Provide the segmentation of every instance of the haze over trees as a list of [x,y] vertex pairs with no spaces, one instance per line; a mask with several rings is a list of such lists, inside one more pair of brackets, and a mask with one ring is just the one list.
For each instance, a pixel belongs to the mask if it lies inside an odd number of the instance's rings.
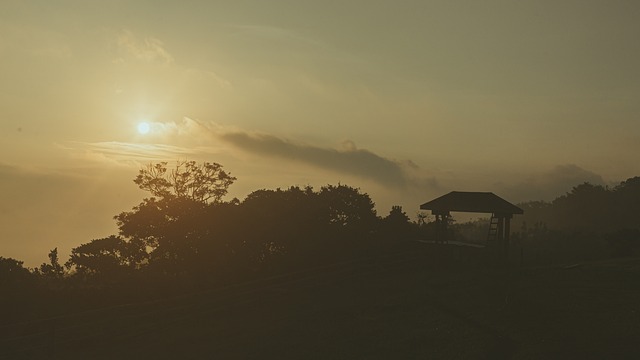
[[526,211],[516,240],[536,250],[538,257],[545,257],[552,261],[576,261],[613,256],[617,257],[635,255],[640,247],[640,177],[633,177],[611,188],[587,183],[575,186],[567,193],[550,202],[535,201],[519,204]]
[[[91,286],[103,286],[139,276],[161,279],[205,278],[211,282],[233,279],[264,271],[273,271],[361,256],[383,245],[407,239],[428,239],[434,235],[424,213],[413,222],[400,206],[394,206],[386,217],[377,216],[373,199],[358,189],[343,184],[322,186],[319,190],[308,187],[293,186],[287,189],[262,189],[254,191],[244,199],[223,200],[235,179],[219,163],[180,161],[171,167],[165,162],[150,164],[140,169],[133,183],[150,194],[136,206],[115,216],[119,233],[100,239],[95,239],[74,248],[63,267],[56,248],[49,253],[49,262],[29,272],[17,259],[2,259],[5,282],[28,274],[52,281],[61,281],[66,278],[93,282]],[[640,216],[640,177],[633,177],[612,188],[586,183],[575,186],[571,191],[550,202],[534,201],[520,204],[526,214],[513,222],[514,246],[536,260],[557,261],[603,256],[623,256],[632,254],[639,248]],[[452,225],[456,236],[462,240],[483,241],[486,234],[486,220]]]
[[[164,162],[149,165],[141,169],[134,182],[152,195],[130,210],[114,216],[120,233],[103,239],[96,239],[72,249],[66,268],[70,277],[98,277],[115,281],[134,272],[172,277],[199,276],[206,274],[209,280],[225,276],[240,276],[260,268],[281,267],[287,264],[317,262],[351,255],[358,248],[365,252],[365,243],[375,235],[380,223],[370,197],[355,188],[340,184],[324,186],[317,191],[310,187],[255,191],[242,200],[222,201],[229,187],[237,179],[222,169],[219,163],[204,163],[199,165],[192,161],[184,161],[171,168]],[[406,215],[395,221],[391,228],[411,225]],[[402,212],[397,207],[391,214]]]
[[633,177],[612,188],[585,183],[575,186],[567,193],[550,202],[534,201],[520,204],[525,211],[525,216],[529,223],[544,223],[547,227],[559,230],[600,233],[613,231],[624,228],[640,228],[640,177]]
[[[255,276],[366,256],[404,240],[429,239],[434,235],[427,215],[422,214],[414,221],[397,205],[385,217],[377,216],[373,200],[359,189],[342,184],[324,186],[319,189],[295,186],[285,189],[262,189],[252,192],[244,199],[223,200],[236,179],[217,163],[181,161],[170,167],[165,161],[141,168],[133,183],[150,194],[136,206],[115,216],[119,232],[105,238],[95,239],[73,248],[65,265],[61,264],[57,249],[50,250],[49,261],[34,269],[26,269],[19,260],[0,258],[0,281],[8,287],[21,283],[53,289],[66,287],[99,288],[134,282],[171,282],[222,283]],[[571,191],[550,202],[534,201],[520,204],[526,214],[514,221],[512,257],[531,263],[567,262],[635,254],[640,246],[640,177],[633,177],[612,188],[586,183],[575,186]],[[485,220],[452,225],[455,236],[464,241],[484,241],[488,225]]]
[[[219,164],[182,161],[171,167],[165,161],[143,167],[133,182],[150,195],[131,209],[115,216],[118,233],[73,247],[66,264],[61,264],[57,248],[49,251],[48,262],[30,270],[19,260],[0,257],[0,310],[7,323],[24,323],[25,337],[50,338],[57,332],[47,322],[63,314],[77,314],[89,309],[106,309],[110,313],[121,306],[134,313],[117,317],[121,322],[135,316],[145,326],[147,307],[157,323],[171,307],[167,304],[155,306],[157,300],[237,286],[251,290],[251,284],[287,278],[315,270],[315,274],[328,272],[327,282],[344,281],[349,289],[354,285],[343,279],[354,271],[353,264],[372,269],[384,278],[389,289],[395,289],[398,281],[408,283],[402,290],[408,295],[431,299],[435,293],[419,288],[407,278],[419,272],[424,280],[462,276],[472,280],[490,268],[481,249],[443,245],[424,246],[414,240],[432,240],[435,234],[429,214],[420,213],[414,221],[398,206],[393,206],[385,216],[378,216],[373,199],[358,189],[344,184],[328,185],[318,188],[293,186],[286,189],[259,189],[240,199],[223,199],[236,179]],[[640,178],[635,177],[610,188],[583,183],[551,202],[536,201],[520,204],[526,214],[513,221],[511,263],[503,266],[563,264],[636,255],[640,246]],[[513,292],[509,276],[518,273],[501,269],[480,280],[491,292],[473,286],[462,289],[452,284],[453,299],[461,298],[456,291],[472,291],[478,296],[487,298],[491,308]],[[472,222],[450,224],[457,240],[482,242],[487,236],[488,220],[480,219]],[[378,294],[377,278],[361,277],[372,294]],[[319,293],[326,298],[340,298],[343,284],[329,287],[334,294]],[[78,326],[93,327],[93,322],[106,323],[105,314]],[[9,334],[9,338],[19,351],[22,337]],[[288,304],[276,296],[278,308],[288,314]],[[64,329],[75,329],[74,315],[70,315]],[[304,317],[311,316],[306,305],[295,310]],[[219,297],[206,295],[204,310]],[[394,274],[389,268],[403,263],[407,268]],[[176,319],[182,319],[190,310],[180,307]],[[417,313],[428,307],[421,303],[413,308]],[[388,258],[387,264],[381,267],[377,259]],[[333,276],[331,268],[343,271]],[[362,296],[356,290],[348,296]],[[392,294],[383,301],[395,301]],[[189,302],[201,302],[196,295]],[[436,300],[428,306],[442,306]],[[305,298],[306,290],[296,295]],[[461,315],[453,311],[457,322]],[[530,314],[527,321],[535,322]],[[417,250],[421,256],[412,257]]]

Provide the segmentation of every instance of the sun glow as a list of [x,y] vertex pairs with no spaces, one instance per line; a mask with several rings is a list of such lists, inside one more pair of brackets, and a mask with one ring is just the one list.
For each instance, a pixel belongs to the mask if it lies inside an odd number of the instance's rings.
[[146,122],[140,122],[137,126],[137,130],[140,134],[144,135],[149,133],[151,128],[150,124]]

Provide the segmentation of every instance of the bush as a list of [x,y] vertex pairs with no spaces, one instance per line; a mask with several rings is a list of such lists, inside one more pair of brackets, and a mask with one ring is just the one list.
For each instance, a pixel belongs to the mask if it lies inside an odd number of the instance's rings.
[[605,239],[610,247],[612,257],[619,257],[632,256],[640,246],[640,229],[622,229],[605,235]]

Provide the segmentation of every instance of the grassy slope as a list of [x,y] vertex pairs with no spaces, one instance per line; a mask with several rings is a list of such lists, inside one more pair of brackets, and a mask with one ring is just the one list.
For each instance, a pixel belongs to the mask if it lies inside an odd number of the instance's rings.
[[635,342],[640,336],[640,259],[633,259],[592,263],[570,268],[497,269],[476,262],[479,250],[412,244],[400,252],[217,289],[209,290],[154,302],[130,305],[57,320],[54,333],[50,330],[41,338],[29,338],[12,353],[5,353],[6,358],[51,358],[80,359],[214,358],[229,359],[267,358],[282,359],[348,359],[431,358],[438,359],[639,358],[640,348]]

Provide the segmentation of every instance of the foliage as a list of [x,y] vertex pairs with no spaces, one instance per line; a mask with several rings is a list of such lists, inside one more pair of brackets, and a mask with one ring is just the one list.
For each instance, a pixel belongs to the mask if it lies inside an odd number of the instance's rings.
[[[48,253],[49,261],[30,272],[20,261],[0,257],[0,289],[7,290],[0,299],[1,317],[11,324],[31,318],[51,318],[79,308],[106,308],[110,305],[134,303],[155,307],[154,299],[186,291],[212,293],[205,288],[263,277],[271,282],[274,278],[268,275],[285,273],[284,281],[291,282],[289,275],[316,278],[312,273],[329,268],[338,278],[348,273],[333,271],[335,264],[354,264],[359,256],[376,258],[390,250],[419,248],[432,253],[427,266],[460,264],[470,258],[464,253],[479,255],[480,249],[464,248],[431,247],[409,241],[398,247],[398,240],[432,237],[435,231],[433,222],[428,222],[426,213],[420,213],[417,223],[412,222],[400,206],[393,206],[386,217],[377,217],[373,200],[359,189],[341,184],[324,186],[317,190],[295,186],[285,189],[263,189],[252,192],[243,200],[222,201],[234,179],[224,172],[219,165],[197,165],[193,162],[182,162],[169,171],[164,163],[146,166],[135,180],[136,184],[153,195],[130,210],[115,216],[120,234],[92,240],[73,248],[65,269],[60,264],[57,247]],[[525,212],[521,226],[513,224],[511,259],[520,259],[525,266],[560,263],[569,264],[605,257],[637,255],[640,244],[640,178],[631,178],[612,188],[582,183],[552,202],[537,201],[521,204]],[[452,224],[449,229],[472,240],[486,235],[488,218],[472,222]],[[139,312],[146,318],[147,310]]]
[[623,228],[640,229],[640,181],[640,177],[634,177],[622,182],[618,186],[611,188],[585,183],[573,187],[571,191],[557,198],[551,202],[535,201],[525,203],[518,205],[525,210],[521,221],[529,223],[543,223],[552,229],[565,231],[602,234],[618,230]]
[[250,248],[251,257],[263,262],[273,257],[279,257],[287,253],[299,253],[311,239],[316,239],[319,234],[322,219],[328,217],[322,210],[317,200],[319,196],[309,187],[302,189],[298,187],[291,187],[287,189],[268,190],[264,189],[255,191],[248,195],[244,201],[239,204],[237,211],[238,222],[245,225],[239,235],[245,240],[245,244]]
[[160,265],[166,268],[173,268],[172,272],[177,271],[176,267],[191,261],[197,250],[194,243],[207,234],[206,211],[208,205],[190,198],[177,197],[175,198],[165,198],[158,200],[154,198],[146,199],[131,211],[121,213],[115,217],[121,236],[128,240],[129,244],[136,244],[136,248],[148,250],[148,265],[153,266]]
[[174,168],[169,171],[167,167],[167,162],[162,162],[148,165],[144,168],[140,169],[139,174],[134,181],[141,189],[148,191],[154,196],[164,199],[181,198],[188,198],[200,202],[219,202],[227,193],[229,187],[236,179],[222,169],[222,164],[205,162],[199,165],[194,161],[179,161]]
[[328,185],[321,188],[317,195],[323,210],[323,219],[329,227],[340,232],[346,231],[352,235],[363,236],[373,228],[378,219],[376,215],[375,205],[368,195],[360,193],[359,189],[340,184],[336,186],[332,185]]
[[23,262],[10,258],[5,258],[0,256],[0,289],[7,289],[20,286],[24,286],[24,283],[31,278],[31,274],[28,269],[23,267]]
[[146,259],[147,255],[143,243],[136,239],[130,241],[126,241],[120,237],[112,235],[106,238],[93,240],[91,242],[84,244],[72,249],[70,258],[65,265],[68,268],[73,268],[78,274],[104,274],[113,275],[127,270],[131,270],[135,269]]
[[368,239],[378,220],[375,214],[374,205],[369,196],[354,188],[344,185],[333,186],[328,184],[316,192],[310,187],[302,188],[294,187],[284,190],[259,190],[250,194],[237,208],[238,222],[248,226],[238,226],[240,236],[251,250],[252,257],[263,263],[271,263],[275,261],[308,261],[310,256],[318,257],[334,256],[346,247],[354,246],[358,241]]
[[[180,279],[197,277],[209,279],[230,278],[271,268],[288,268],[353,257],[378,245],[386,246],[393,243],[381,241],[434,237],[434,224],[426,221],[428,215],[421,213],[416,224],[412,222],[400,206],[393,206],[385,218],[378,218],[373,200],[359,189],[341,184],[323,186],[317,191],[310,187],[293,186],[287,189],[263,189],[252,192],[243,200],[222,201],[234,179],[216,163],[197,164],[192,161],[182,161],[170,170],[165,162],[151,164],[141,169],[134,182],[152,195],[130,210],[114,216],[120,234],[93,240],[72,249],[70,258],[65,265],[73,276],[68,276],[59,262],[57,248],[49,252],[49,261],[33,271],[44,279],[55,279],[59,283],[68,278],[101,278],[120,279],[134,273],[160,278]],[[638,247],[638,232],[640,228],[640,178],[631,178],[612,189],[587,183],[576,186],[569,192],[551,202],[538,201],[521,204],[525,212],[522,225],[513,237],[514,248],[527,251],[527,258],[580,259],[603,253],[601,244],[609,244],[614,256],[631,255]],[[456,231],[459,240],[485,239],[488,219],[456,225],[448,217],[450,231]],[[18,274],[24,274],[21,263],[0,258],[0,272],[4,267]],[[588,232],[589,236],[580,235],[580,231]]]
[[63,266],[59,262],[58,253],[57,248],[52,249],[48,255],[49,259],[49,263],[44,263],[38,268],[40,274],[46,276],[56,278],[61,278],[64,274],[64,270]]
[[[142,189],[150,192],[153,197],[145,199],[131,211],[119,213],[115,218],[121,236],[128,240],[122,244],[135,247],[136,251],[148,250],[148,254],[142,253],[135,255],[139,258],[145,257],[149,266],[161,268],[172,273],[180,272],[179,267],[194,261],[197,251],[197,243],[209,236],[210,229],[207,229],[206,219],[207,209],[214,205],[222,203],[222,198],[228,193],[228,188],[236,179],[223,170],[221,164],[205,162],[199,165],[194,161],[182,161],[177,163],[174,169],[169,170],[166,162],[148,165],[141,169],[134,182]],[[111,255],[108,261],[134,263],[138,260],[118,258]],[[107,261],[104,255],[100,258]]]
[[[638,243],[633,234],[640,229],[640,177],[633,177],[612,188],[586,183],[575,186],[567,193],[550,202],[537,201],[520,204],[524,211],[521,229],[514,239],[521,242],[521,247],[525,252],[534,253],[536,258],[540,257],[579,261],[600,258],[609,253],[613,256],[625,256],[634,253]],[[535,224],[529,228],[527,224]]]
[[612,251],[612,256],[617,257],[621,257],[634,255],[635,251],[640,248],[640,229],[621,229],[605,235],[605,239],[608,243]]
[[407,237],[416,230],[418,225],[411,223],[410,219],[403,210],[401,206],[392,206],[390,213],[386,217],[382,219],[381,228],[381,232],[384,236],[399,239],[403,239]]

